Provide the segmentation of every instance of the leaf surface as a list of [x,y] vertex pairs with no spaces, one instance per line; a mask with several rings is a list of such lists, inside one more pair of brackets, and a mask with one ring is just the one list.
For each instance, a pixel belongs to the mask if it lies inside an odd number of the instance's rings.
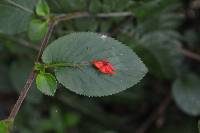
[[174,84],[173,87],[173,94],[175,101],[180,108],[185,112],[191,115],[192,115],[196,116],[200,114],[200,80],[198,77],[192,74],[189,74],[188,76],[182,79],[177,79]]
[[29,31],[28,33],[30,40],[35,41],[39,41],[44,37],[46,32],[47,32],[48,28],[48,23],[47,21],[43,21],[38,19],[35,19],[31,20],[29,27]]
[[36,11],[37,15],[41,16],[45,16],[49,15],[50,11],[49,7],[46,1],[44,0],[39,0],[36,7]]
[[52,74],[48,73],[39,73],[36,78],[36,83],[37,87],[40,91],[46,95],[53,96],[55,94],[57,86],[57,82],[55,78]]

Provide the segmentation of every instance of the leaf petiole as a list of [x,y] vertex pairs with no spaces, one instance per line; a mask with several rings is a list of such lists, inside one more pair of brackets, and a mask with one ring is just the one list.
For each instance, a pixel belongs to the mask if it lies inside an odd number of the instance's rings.
[[45,68],[49,68],[62,67],[76,67],[80,68],[82,65],[81,64],[69,63],[52,63],[50,64],[45,64],[44,66]]
[[64,67],[68,67],[81,68],[82,65],[83,67],[83,64],[68,63],[51,63],[47,64],[35,63],[35,70],[44,71],[45,69],[52,68]]

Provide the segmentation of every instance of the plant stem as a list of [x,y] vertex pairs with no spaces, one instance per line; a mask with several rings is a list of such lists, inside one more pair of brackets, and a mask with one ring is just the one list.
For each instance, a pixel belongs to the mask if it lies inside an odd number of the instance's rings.
[[130,12],[116,12],[106,13],[102,13],[94,14],[94,15],[87,12],[73,12],[75,13],[70,13],[56,16],[55,19],[58,21],[64,21],[73,19],[77,18],[90,17],[97,17],[101,18],[116,17],[123,17],[132,16],[134,15]]
[[20,95],[10,114],[8,118],[9,119],[10,119],[14,120],[17,114],[18,113],[21,106],[30,88],[36,76],[36,72],[33,70],[32,70],[27,80],[23,89],[20,93]]
[[190,58],[195,60],[200,61],[200,55],[196,53],[194,53],[188,50],[181,47],[179,47],[178,50],[184,55]]
[[46,33],[41,45],[39,52],[35,61],[35,62],[39,62],[40,61],[40,57],[41,57],[43,52],[47,45],[51,36],[53,29],[55,25],[55,21],[51,20],[52,21],[49,21],[48,29],[47,33]]
[[[10,114],[8,118],[9,119],[10,119],[14,120],[17,114],[18,113],[21,106],[23,102],[26,97],[29,90],[37,74],[37,72],[33,69],[35,68],[33,68],[26,82],[22,91],[21,92],[19,97]],[[49,23],[48,30],[41,44],[41,46],[38,54],[36,58],[35,62],[39,62],[43,51],[48,43],[54,27],[55,25],[54,21],[50,21]]]

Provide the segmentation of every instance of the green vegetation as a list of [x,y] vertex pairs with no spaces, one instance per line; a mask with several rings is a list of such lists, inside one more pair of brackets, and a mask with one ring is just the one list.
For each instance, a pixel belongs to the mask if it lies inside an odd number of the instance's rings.
[[[13,133],[197,133],[200,128],[200,62],[199,15],[200,5],[198,0],[191,1],[187,0],[45,0],[1,0],[0,5],[0,119],[0,133],[7,133],[10,131]],[[92,63],[93,60],[106,60],[116,69],[114,74],[104,74],[96,68]],[[22,107],[19,103],[13,108],[19,95],[23,102]]]

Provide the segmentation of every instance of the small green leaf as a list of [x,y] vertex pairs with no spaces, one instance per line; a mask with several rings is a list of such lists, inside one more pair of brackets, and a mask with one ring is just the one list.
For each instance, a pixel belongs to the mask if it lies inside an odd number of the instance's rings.
[[180,108],[185,112],[191,115],[196,116],[200,114],[200,90],[199,88],[200,84],[200,80],[196,75],[192,74],[188,74],[187,77],[185,77],[181,79],[177,79],[173,85],[173,94],[175,101]]
[[10,133],[11,127],[12,129],[13,121],[14,120],[7,120],[9,119],[0,121],[0,133]]
[[48,16],[50,12],[49,6],[48,5],[46,1],[44,0],[39,0],[36,7],[36,14],[40,16]]
[[[42,57],[43,62],[47,64],[50,63],[68,63],[81,64],[81,67],[59,67],[55,68],[55,74],[59,82],[67,88],[75,93],[84,95],[89,96],[102,96],[111,95],[117,93],[126,89],[134,85],[140,81],[144,76],[147,72],[147,68],[145,66],[136,54],[128,47],[116,40],[107,36],[89,32],[80,32],[64,36],[58,39],[48,46],[45,50]],[[101,73],[92,66],[91,62],[96,59],[108,59],[113,66],[117,69],[115,74],[111,76],[107,75]]]
[[48,73],[39,73],[36,78],[36,83],[37,87],[40,91],[46,95],[53,96],[54,96],[54,95],[56,91],[57,86],[57,82],[55,78],[52,74]]
[[29,30],[28,35],[30,39],[30,40],[34,41],[38,41],[42,39],[45,35],[46,31],[47,33],[48,27],[48,22],[46,21],[41,20],[37,19],[33,19],[33,21],[32,19],[29,26]]

